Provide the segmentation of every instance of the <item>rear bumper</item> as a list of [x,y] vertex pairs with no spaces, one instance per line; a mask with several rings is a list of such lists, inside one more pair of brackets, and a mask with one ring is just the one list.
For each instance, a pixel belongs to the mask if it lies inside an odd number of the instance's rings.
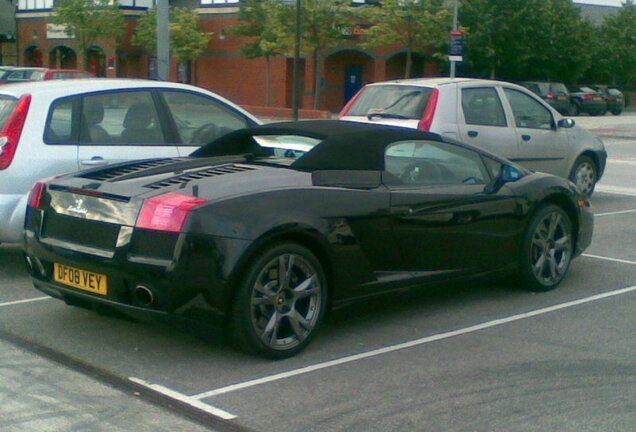
[[[74,300],[111,307],[129,315],[150,319],[197,321],[217,326],[223,322],[233,291],[227,280],[226,271],[233,268],[231,261],[235,251],[243,250],[241,241],[212,237],[192,236],[181,234],[171,258],[162,257],[142,256],[130,246],[116,248],[112,256],[99,256],[86,250],[82,250],[70,244],[52,243],[45,239],[40,239],[33,230],[26,228],[23,244],[23,249],[28,268],[35,287],[49,295],[72,303]],[[107,277],[107,291],[104,295],[66,285],[54,280],[54,262]],[[139,294],[141,284],[151,292],[151,302]]]
[[20,241],[22,232],[24,225],[26,207],[27,195],[14,195],[0,194],[0,243],[16,243]]

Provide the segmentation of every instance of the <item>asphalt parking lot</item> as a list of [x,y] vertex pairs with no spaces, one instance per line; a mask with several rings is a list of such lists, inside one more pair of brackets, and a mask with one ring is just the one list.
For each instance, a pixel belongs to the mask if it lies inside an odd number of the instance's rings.
[[24,270],[17,245],[0,245],[0,427],[4,431],[367,431],[636,431],[636,229],[636,112],[620,116],[578,117],[577,123],[603,136],[609,155],[607,170],[593,197],[595,232],[592,246],[572,264],[569,275],[557,290],[539,295],[523,291],[510,283],[467,283],[387,297],[354,306],[330,316],[312,344],[297,357],[278,362],[242,355],[225,346],[219,334],[200,335],[164,326],[142,323],[69,307],[34,290]]

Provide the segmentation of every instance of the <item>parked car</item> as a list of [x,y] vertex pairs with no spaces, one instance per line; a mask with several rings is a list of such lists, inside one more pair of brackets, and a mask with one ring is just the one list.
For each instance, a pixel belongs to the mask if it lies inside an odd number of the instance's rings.
[[570,111],[570,102],[568,90],[564,83],[556,82],[523,82],[522,85],[539,96],[562,115],[568,115]]
[[574,120],[563,117],[535,94],[518,85],[499,81],[468,79],[428,78],[382,82],[365,85],[349,102],[340,113],[340,119],[372,123],[388,124],[427,130],[489,150],[533,170],[546,172],[572,180],[588,196],[592,194],[596,183],[601,177],[605,167],[607,154],[602,141],[584,129],[576,126]]
[[605,114],[607,111],[607,104],[601,93],[587,86],[569,86],[570,96],[570,114],[576,116],[582,113],[587,113],[593,116]]
[[42,68],[32,67],[8,67],[0,71],[0,84],[7,84],[30,81],[34,75],[37,76],[43,76],[46,69]]
[[105,305],[137,317],[225,325],[231,341],[243,350],[274,358],[290,357],[304,348],[314,335],[328,306],[337,307],[362,298],[415,285],[486,275],[517,274],[523,287],[537,292],[553,289],[564,279],[572,259],[590,244],[594,221],[588,200],[567,180],[546,174],[533,173],[491,153],[419,130],[328,120],[271,124],[232,132],[194,152],[190,158],[153,159],[97,168],[35,184],[29,197],[23,248],[27,265],[36,288],[75,306]]
[[590,85],[591,88],[599,92],[606,102],[607,110],[614,115],[620,115],[624,111],[625,105],[625,98],[622,92],[615,88],[610,88],[604,85]]
[[28,191],[38,179],[97,166],[101,166],[126,160],[154,157],[177,157],[189,154],[197,147],[229,131],[257,124],[258,120],[242,109],[217,95],[196,87],[172,83],[140,80],[124,80],[83,79],[71,81],[54,81],[19,83],[0,87],[0,221],[0,242],[18,242],[22,231]]
[[0,84],[6,84],[20,82],[65,79],[90,78],[94,77],[90,72],[72,69],[53,69],[34,67],[10,67],[3,71],[0,69]]

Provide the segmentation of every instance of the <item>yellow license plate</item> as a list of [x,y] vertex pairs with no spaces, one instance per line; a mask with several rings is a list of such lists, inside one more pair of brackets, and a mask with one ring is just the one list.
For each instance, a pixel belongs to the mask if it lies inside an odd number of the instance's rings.
[[107,276],[100,274],[72,267],[57,263],[54,263],[54,280],[59,283],[83,290],[102,295],[107,295]]

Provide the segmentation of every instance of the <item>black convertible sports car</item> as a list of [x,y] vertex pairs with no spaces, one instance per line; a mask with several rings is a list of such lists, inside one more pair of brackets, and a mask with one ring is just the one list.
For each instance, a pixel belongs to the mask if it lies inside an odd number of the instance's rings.
[[309,343],[326,309],[376,294],[426,283],[485,275],[517,274],[525,287],[539,292],[555,288],[563,279],[571,262],[591,241],[593,221],[589,203],[568,180],[527,170],[481,150],[417,130],[334,121],[305,121],[273,124],[235,131],[199,149],[190,157],[129,162],[76,173],[36,184],[29,198],[23,247],[27,265],[37,289],[74,305],[106,305],[137,316],[169,317],[224,325],[233,342],[243,349],[275,358],[293,356]]

